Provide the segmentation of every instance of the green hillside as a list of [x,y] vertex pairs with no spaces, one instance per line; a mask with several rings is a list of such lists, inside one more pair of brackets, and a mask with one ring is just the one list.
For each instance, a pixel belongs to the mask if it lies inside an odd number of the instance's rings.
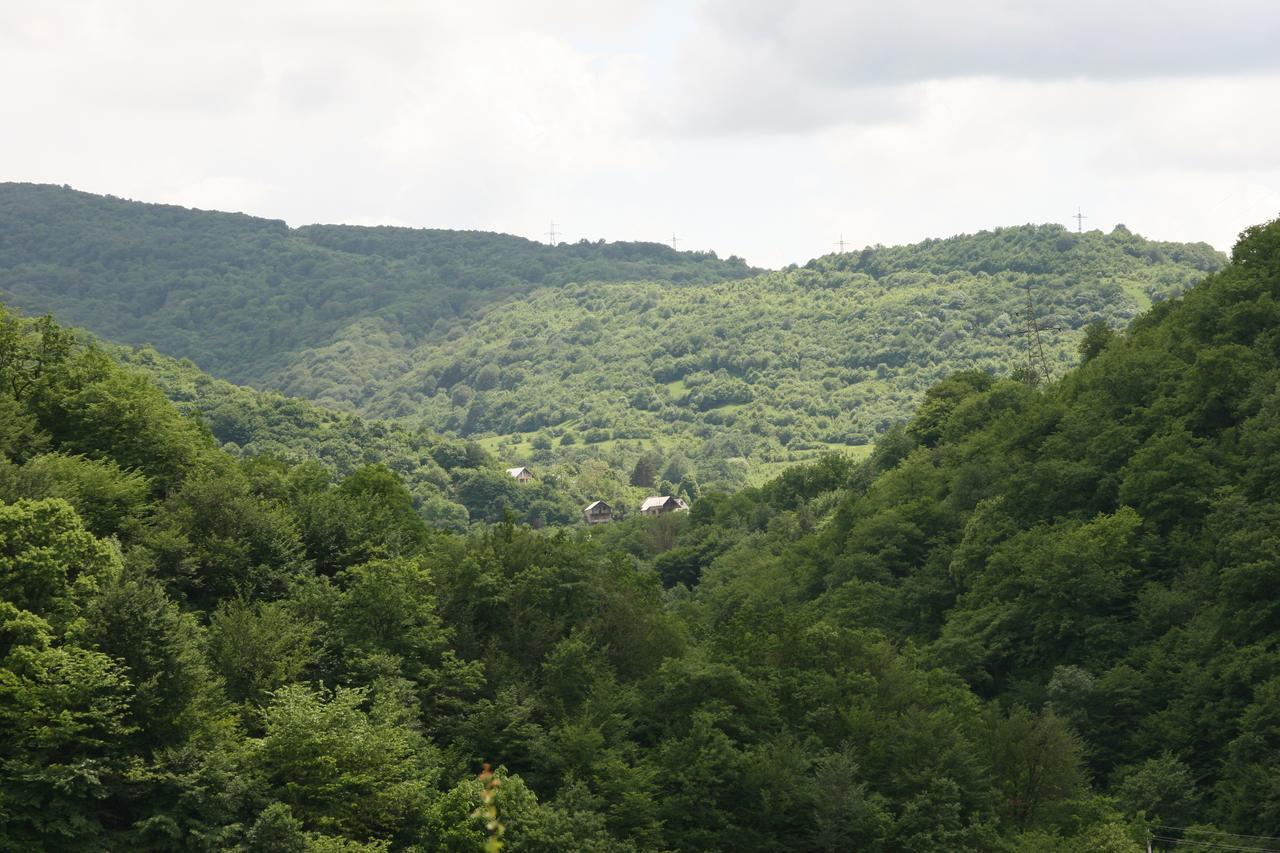
[[316,460],[237,460],[145,377],[50,322],[0,317],[0,845],[30,850],[488,850],[501,830],[504,851],[806,850],[1139,853],[1153,836],[1203,848],[1257,848],[1280,833],[1280,611],[1276,596],[1280,558],[1280,221],[1246,232],[1227,268],[1116,333],[1094,324],[1079,348],[1084,365],[1040,387],[978,371],[957,372],[931,388],[908,425],[889,430],[863,464],[834,453],[738,494],[705,494],[687,514],[632,520],[576,533],[500,523],[457,534],[428,528],[399,476],[378,466],[336,476]]
[[[577,523],[582,506],[603,498],[624,515],[635,510],[661,481],[643,487],[630,484],[626,472],[589,452],[551,466],[534,465],[534,481],[518,484],[505,473],[513,447],[492,441],[452,438],[394,421],[374,419],[330,409],[304,399],[237,385],[207,375],[191,363],[164,356],[151,347],[106,346],[117,360],[146,374],[184,414],[197,417],[227,453],[243,458],[265,457],[290,463],[318,462],[333,474],[345,478],[363,466],[383,465],[395,472],[408,488],[418,512],[435,528],[461,530],[470,523],[502,521],[510,511],[515,520],[554,525]],[[651,455],[655,471],[671,481],[667,491],[699,492],[691,461],[674,451],[668,458]],[[518,461],[539,454],[531,449],[516,456]]]
[[433,432],[477,439],[505,464],[536,464],[593,492],[630,500],[629,471],[645,455],[678,475],[690,470],[703,486],[736,488],[830,449],[861,456],[884,430],[910,416],[925,389],[952,371],[977,368],[997,375],[1063,373],[1087,324],[1096,320],[1120,329],[1142,308],[1180,293],[1224,261],[1210,246],[1150,242],[1122,228],[1076,235],[1057,226],[1027,226],[902,246],[827,256],[784,271],[759,274],[740,261],[635,243],[545,246],[514,237],[473,232],[322,226],[290,229],[280,222],[104,198],[52,186],[0,185],[0,295],[29,313],[49,311],[115,342],[150,345],[225,378]]
[[[961,676],[976,695],[1008,709],[1029,708],[1070,727],[1078,736],[1076,785],[1086,778],[1127,815],[1148,821],[1154,835],[1201,846],[1257,844],[1280,835],[1280,542],[1280,471],[1280,220],[1244,233],[1229,267],[1177,300],[1163,302],[1117,336],[1096,327],[1080,350],[1086,363],[1043,390],[981,372],[956,373],[931,388],[907,427],[884,436],[869,464],[851,472],[837,461],[793,471],[763,489],[702,500],[656,565],[668,583],[698,583],[689,611],[726,656],[758,645],[762,625],[797,623],[874,629],[927,662]],[[1024,826],[1072,827],[1071,807],[1044,801],[1029,777],[1007,776],[996,809]],[[859,737],[849,716],[841,716],[828,738]],[[768,660],[744,653],[745,665],[768,669]],[[1046,837],[1039,849],[1077,849]]]
[[[410,369],[378,387],[362,409],[375,416],[405,418],[434,429],[464,435],[503,435],[512,445],[542,439],[533,461],[548,462],[598,452],[627,468],[646,444],[678,449],[694,459],[705,482],[741,483],[730,461],[782,462],[828,448],[867,446],[890,425],[909,416],[926,388],[956,369],[980,369],[1000,376],[1027,370],[1027,316],[1043,329],[1032,367],[1058,376],[1072,364],[1083,329],[1094,320],[1122,328],[1145,303],[1175,295],[1221,265],[1220,255],[1208,247],[1150,242],[1121,230],[1074,235],[1056,226],[1027,226],[911,246],[824,257],[798,269],[694,288],[675,288],[659,282],[595,284],[540,290],[476,314],[444,340],[429,340],[410,357]],[[330,360],[316,352],[282,375],[290,393],[318,397],[326,386],[312,380]]]
[[415,510],[434,528],[464,530],[470,522],[499,522],[510,513],[515,521],[542,524],[569,524],[578,521],[580,508],[592,498],[570,489],[571,484],[541,471],[532,483],[517,484],[504,472],[505,465],[477,443],[330,410],[308,401],[236,385],[209,376],[188,362],[180,362],[146,347],[133,350],[113,346],[109,351],[119,361],[146,374],[184,414],[197,418],[227,452],[242,458],[262,457],[266,464],[320,463],[331,476],[349,477],[367,466],[383,466],[396,474],[410,492]]
[[[0,183],[0,299],[32,314],[53,312],[60,320],[121,343],[154,345],[162,352],[187,358],[224,379],[264,387],[278,384],[276,376],[310,349],[346,341],[361,354],[342,374],[347,383],[366,384],[400,372],[405,354],[433,329],[445,330],[467,309],[534,288],[590,280],[719,281],[751,272],[740,260],[719,261],[709,254],[677,252],[659,244],[585,242],[552,247],[516,237],[481,232],[319,226],[291,229],[282,221],[122,200],[45,185]],[[327,394],[340,401],[353,401],[336,387]]]

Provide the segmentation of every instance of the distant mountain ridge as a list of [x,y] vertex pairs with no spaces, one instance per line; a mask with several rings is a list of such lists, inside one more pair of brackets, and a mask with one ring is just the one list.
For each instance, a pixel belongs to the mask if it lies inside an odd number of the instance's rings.
[[[698,347],[661,363],[662,377],[706,359],[758,358],[717,366],[756,396],[736,404],[693,372],[669,389],[691,397],[666,429],[701,430],[695,412],[735,441],[752,430],[728,421],[768,401],[765,392],[787,369],[800,381],[834,354],[852,365],[886,357],[889,340],[863,324],[860,337],[833,333],[865,310],[890,334],[953,332],[1029,292],[1039,313],[1068,325],[1090,317],[1077,354],[1081,364],[1045,384],[988,370],[954,371],[926,392],[910,420],[885,432],[866,460],[827,454],[757,488],[699,492],[691,471],[636,465],[636,489],[697,495],[687,512],[542,532],[514,523],[506,508],[556,525],[581,519],[576,506],[555,517],[554,479],[518,484],[477,443],[440,439],[269,393],[236,388],[147,349],[94,346],[47,318],[19,318],[0,307],[0,837],[6,850],[944,850],[958,853],[1138,853],[1153,843],[1198,849],[1259,849],[1280,832],[1280,221],[1248,229],[1230,264],[1175,299],[1164,299],[1118,333],[1095,321],[1122,318],[1130,294],[1179,271],[1124,234],[1062,238],[1059,228],[979,236],[1035,258],[1027,243],[1059,243],[1072,262],[1048,273],[901,270],[877,275],[812,269],[747,282],[660,290],[644,305],[632,285],[563,288],[582,309],[602,300],[599,314],[688,323],[734,308]],[[633,373],[621,341],[644,354],[650,341],[571,318],[550,302],[530,336],[550,335],[566,396],[605,418],[613,391],[590,384]],[[882,387],[908,389],[949,348],[913,336]],[[762,329],[818,323],[790,342],[811,348],[773,372]],[[970,329],[959,356],[1004,359],[998,336]],[[1072,271],[1109,257],[1120,282],[1101,285]],[[797,387],[817,406],[844,391],[831,377]],[[484,366],[472,407],[515,363]],[[454,498],[496,523],[468,528]],[[615,370],[587,370],[586,359],[618,357]],[[485,329],[461,330],[454,342],[478,345]],[[687,342],[672,325],[655,331],[678,345]]]
[[[1222,256],[1208,246],[1150,242],[1121,229],[1077,235],[1057,226],[1024,226],[906,247],[878,248],[819,258],[800,268],[690,288],[672,288],[661,283],[602,283],[536,291],[503,304],[500,310],[482,310],[445,340],[429,340],[409,355],[407,369],[379,386],[359,406],[371,416],[417,419],[429,428],[465,435],[506,435],[518,452],[541,462],[647,442],[680,444],[696,458],[706,479],[723,483],[735,475],[721,463],[731,459],[782,461],[829,447],[867,446],[889,426],[910,416],[924,391],[951,371],[976,368],[1003,375],[1028,369],[1027,331],[1032,324],[1044,331],[1034,353],[1036,371],[1059,375],[1072,365],[1083,329],[1096,320],[1118,329],[1153,302],[1177,295],[1222,265]],[[300,396],[322,396],[329,389],[337,359],[315,352],[285,373],[285,388]]]
[[383,331],[391,351],[401,351],[433,329],[477,304],[538,287],[592,280],[714,281],[740,277],[754,271],[738,258],[722,261],[709,253],[679,252],[658,243],[581,243],[550,246],[514,236],[472,231],[319,225],[290,229],[283,221],[124,200],[50,185],[0,183],[0,298],[31,313],[53,312],[62,320],[124,344],[151,344],[236,382],[264,386],[302,350],[342,339],[346,328]]
[[[671,471],[694,471],[703,484],[728,488],[825,449],[865,448],[890,426],[909,417],[928,387],[955,370],[1059,375],[1075,363],[1077,345],[1091,321],[1119,329],[1152,303],[1175,297],[1226,262],[1210,245],[1150,241],[1123,228],[1078,234],[1056,225],[1026,225],[919,243],[829,255],[781,271],[761,272],[740,261],[644,243],[540,244],[516,237],[470,232],[316,225],[290,229],[283,222],[104,198],[57,187],[0,184],[0,298],[30,313],[49,312],[117,343],[148,344],[226,379],[437,432],[482,440],[504,462],[555,467],[603,459],[614,482],[599,493],[613,496],[640,455],[678,460]],[[1044,331],[1030,353],[1027,333],[1032,325]]]

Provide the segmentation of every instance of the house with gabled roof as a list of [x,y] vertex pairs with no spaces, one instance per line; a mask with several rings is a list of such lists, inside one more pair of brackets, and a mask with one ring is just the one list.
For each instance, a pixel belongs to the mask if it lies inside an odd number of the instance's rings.
[[589,525],[608,523],[613,520],[613,511],[611,506],[602,500],[596,500],[584,507],[583,512],[585,522]]
[[662,495],[664,496],[652,496],[645,499],[640,508],[640,513],[644,515],[656,516],[674,512],[685,511],[689,508],[686,502],[677,497]]
[[506,469],[507,474],[518,481],[522,482],[526,482],[533,479],[533,475],[527,467],[521,466]]

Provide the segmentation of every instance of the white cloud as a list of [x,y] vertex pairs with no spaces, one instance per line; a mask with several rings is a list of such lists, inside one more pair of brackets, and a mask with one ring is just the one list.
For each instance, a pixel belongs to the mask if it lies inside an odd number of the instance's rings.
[[838,84],[878,84],[985,75],[1030,79],[1050,79],[1083,76],[1106,79],[1182,76],[1229,71],[1253,71],[1280,67],[1274,44],[1280,29],[1273,5],[1265,0],[1219,0],[1211,5],[1197,0],[1162,0],[1139,3],[1108,0],[1077,0],[1071,3],[1029,3],[1022,0],[898,0],[892,4],[869,0],[771,2],[767,0],[714,0],[705,6],[704,31],[731,42],[770,45],[774,53],[816,78],[827,78]]
[[910,102],[900,88],[927,81],[980,77],[1046,81],[1068,79],[1127,80],[1280,70],[1280,15],[1268,0],[1164,0],[1143,3],[1085,0],[1070,3],[1026,2],[1022,0],[790,0],[713,0],[703,5],[698,25],[683,47],[677,86],[713,103],[710,112],[676,111],[676,127],[693,132],[801,132],[829,124],[878,122],[896,117]]
[[250,212],[300,223],[338,221],[502,230],[539,238],[553,215],[572,238],[683,240],[682,244],[778,265],[830,251],[832,241],[897,242],[1016,222],[1066,219],[1079,203],[1104,228],[1121,221],[1152,236],[1228,243],[1239,228],[1277,212],[1280,52],[1274,51],[1280,11],[1260,3],[1078,4],[799,2],[528,3],[500,0],[464,4],[269,0],[196,5],[148,0],[43,1],[0,5],[0,97],[5,105],[6,132],[0,135],[0,179],[46,181],[130,197]]

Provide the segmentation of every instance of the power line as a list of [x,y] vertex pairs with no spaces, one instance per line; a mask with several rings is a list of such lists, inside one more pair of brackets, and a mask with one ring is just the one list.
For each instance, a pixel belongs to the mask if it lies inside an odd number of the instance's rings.
[[842,232],[840,238],[834,245],[839,246],[839,251],[842,255],[845,251],[846,241],[844,241]]
[[1192,839],[1175,838],[1170,836],[1153,835],[1151,840],[1181,846],[1185,846],[1200,849],[1215,849],[1237,851],[1253,851],[1253,853],[1280,853],[1280,848],[1232,845]]
[[1154,828],[1163,831],[1168,831],[1184,833],[1193,833],[1229,836],[1237,838],[1242,838],[1275,841],[1280,841],[1280,836],[1251,835],[1234,833],[1216,830],[1194,828],[1180,827],[1168,825],[1159,825]]
[[544,232],[549,238],[549,243],[553,246],[557,245],[557,237],[562,233],[557,231],[558,224],[553,220],[550,223],[550,228],[548,232]]
[[678,250],[677,246],[679,239],[673,231],[671,239],[671,243],[673,250]]
[[1078,208],[1077,214],[1072,217],[1077,220],[1077,234],[1082,233],[1082,220],[1089,217],[1083,215],[1080,208]]
[[1026,337],[1026,351],[1028,380],[1042,373],[1045,381],[1049,381],[1052,377],[1045,351],[1041,331],[1058,331],[1058,326],[1041,326],[1035,308],[1030,281],[1025,284],[1027,299],[1027,306],[1025,310],[1025,326],[1019,333]]

